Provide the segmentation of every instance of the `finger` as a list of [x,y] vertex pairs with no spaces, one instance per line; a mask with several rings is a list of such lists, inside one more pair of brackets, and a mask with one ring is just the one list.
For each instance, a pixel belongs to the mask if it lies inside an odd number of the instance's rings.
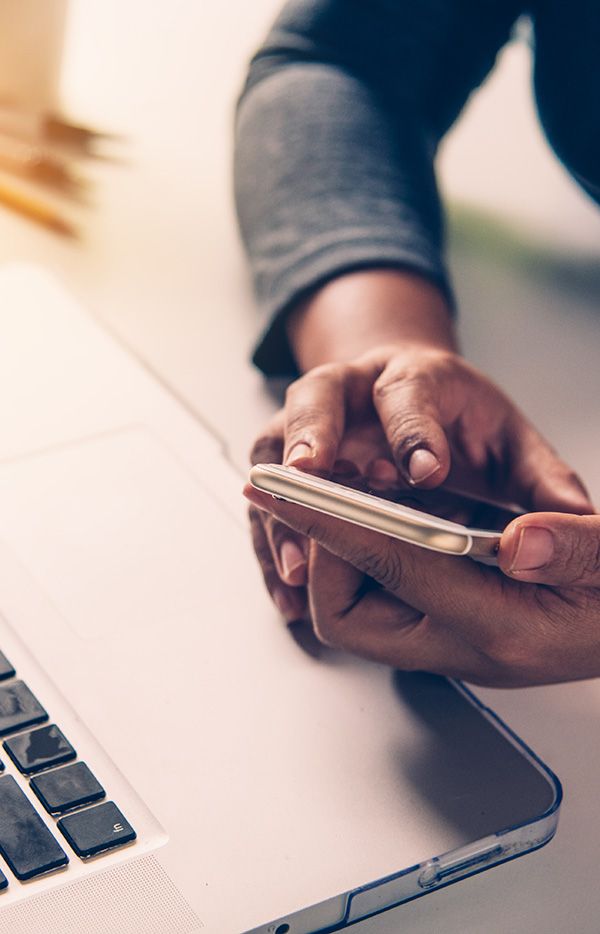
[[305,537],[296,533],[287,526],[266,514],[263,518],[263,524],[267,539],[278,575],[282,582],[289,586],[294,587],[305,586],[307,578],[307,555],[308,545]]
[[351,565],[322,547],[312,543],[309,561],[309,594],[311,617],[318,637],[326,644],[372,660],[406,670],[423,670],[461,677],[472,668],[472,652],[463,641],[455,637],[452,630],[434,626],[428,617],[384,591],[365,588],[365,576]]
[[285,409],[285,437],[284,464],[307,470],[329,473],[333,466],[344,429],[345,421],[345,407],[343,369],[324,365],[313,370],[292,384],[287,390]]
[[513,521],[503,533],[498,554],[498,562],[505,574],[518,580],[560,586],[600,586],[600,516],[577,516],[560,513],[537,513],[525,515]]
[[475,625],[481,629],[489,614],[489,600],[504,599],[502,592],[502,577],[492,570],[467,559],[444,555],[400,542],[388,536],[356,526],[350,526],[346,521],[327,516],[315,510],[278,500],[247,485],[243,492],[256,506],[269,512],[292,528],[316,541],[377,581],[396,596],[428,615],[442,614],[446,619],[453,619],[459,627]]
[[442,425],[438,399],[439,389],[432,371],[427,373],[420,370],[412,372],[405,368],[395,369],[390,367],[385,369],[375,382],[373,389],[373,400],[387,437],[397,465],[407,482],[427,488],[438,486],[447,476],[450,466],[451,457],[448,442]]
[[351,411],[361,411],[365,406],[365,400],[370,400],[370,387],[369,374],[356,367],[328,364],[313,369],[290,386],[286,394],[285,417],[285,440],[284,463],[302,469],[329,474],[332,468],[344,433],[347,414]]
[[282,463],[283,458],[284,438],[284,415],[282,410],[279,410],[253,444],[249,458],[252,465],[260,463]]
[[[253,531],[261,541],[264,532],[271,554],[271,561],[274,565],[277,574],[283,584],[293,587],[303,586],[306,582],[306,555],[307,545],[303,538],[295,534],[282,524],[262,514],[260,518],[262,529]],[[255,441],[250,456],[251,463],[281,463],[283,452],[283,412],[279,410],[263,432]],[[282,604],[286,602],[279,593],[278,599]],[[288,587],[283,587],[284,594]],[[292,599],[294,605],[298,602]]]
[[292,587],[282,581],[275,564],[264,526],[264,514],[251,506],[249,513],[253,545],[263,576],[267,589],[277,608],[286,621],[293,622],[305,618],[307,613],[306,598],[306,587]]
[[374,490],[381,490],[383,491],[398,488],[399,476],[398,471],[394,463],[386,458],[379,457],[372,460],[366,467],[366,476],[370,487]]
[[555,511],[579,514],[593,513],[594,509],[584,485],[577,475],[556,453],[544,438],[519,414],[506,426],[509,445],[509,482],[513,499],[529,509],[539,511]]

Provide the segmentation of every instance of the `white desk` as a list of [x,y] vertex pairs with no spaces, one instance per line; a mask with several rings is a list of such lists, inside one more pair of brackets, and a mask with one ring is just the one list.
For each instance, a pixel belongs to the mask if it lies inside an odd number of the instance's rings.
[[[84,238],[80,244],[65,243],[25,221],[0,210],[0,259],[31,259],[50,268],[195,411],[219,431],[241,468],[249,442],[273,406],[260,379],[246,361],[254,330],[254,314],[244,264],[237,244],[229,187],[231,103],[244,71],[244,61],[278,4],[277,0],[223,4],[175,0],[150,3],[72,1],[64,87],[65,98],[79,117],[129,134],[128,165],[97,165],[97,207],[83,215]],[[596,934],[600,926],[600,890],[596,879],[600,808],[598,804],[600,685],[587,683],[516,691],[477,691],[559,773],[567,794],[557,838],[548,848],[357,926],[355,931],[388,934],[393,931],[504,934],[508,931]],[[464,305],[463,339],[468,355],[501,380],[579,468],[600,501],[600,475],[596,463],[600,385],[600,319],[593,316],[593,302],[573,301],[563,316],[564,294],[549,287],[544,291],[515,281],[510,272],[499,272],[491,290],[484,270],[461,256],[459,289]],[[600,229],[581,207],[592,236]]]

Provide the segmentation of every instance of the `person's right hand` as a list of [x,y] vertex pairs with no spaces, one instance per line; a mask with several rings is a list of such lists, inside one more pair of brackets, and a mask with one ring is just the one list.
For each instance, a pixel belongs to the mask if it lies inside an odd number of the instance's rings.
[[[348,363],[325,364],[310,371],[289,386],[285,406],[254,446],[251,462],[276,461],[330,477],[345,438],[360,425],[370,427],[359,467],[363,471],[376,460],[379,473],[425,489],[435,488],[446,480],[455,488],[517,504],[528,512],[540,510],[584,514],[594,510],[579,479],[512,402],[494,384],[455,353],[415,343],[388,345],[374,350]],[[271,594],[277,590],[279,608],[289,621],[305,614],[306,544],[302,537],[271,518],[266,535],[263,517],[253,514],[255,547]]]
[[[310,540],[308,591],[311,618],[316,635],[324,644],[403,670],[423,670],[486,685],[508,687],[550,683],[600,676],[600,518],[548,513],[524,515],[513,521],[502,537],[499,559],[507,574],[467,558],[442,555],[345,522],[305,507],[280,501],[247,485],[244,492],[254,506]],[[521,539],[525,529],[552,537],[553,554],[542,540],[542,551]],[[542,566],[532,571],[531,558]]]

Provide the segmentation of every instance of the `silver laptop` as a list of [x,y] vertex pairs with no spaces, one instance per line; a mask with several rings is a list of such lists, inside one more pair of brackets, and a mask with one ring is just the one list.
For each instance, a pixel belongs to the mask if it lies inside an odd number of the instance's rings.
[[0,864],[0,934],[189,934],[193,932],[289,934],[336,930],[548,842],[556,828],[561,788],[553,775],[461,687],[428,675],[394,673],[385,668],[329,653],[314,658],[293,641],[269,604],[249,544],[240,478],[230,467],[216,440],[47,276],[30,266],[13,266],[0,272]]

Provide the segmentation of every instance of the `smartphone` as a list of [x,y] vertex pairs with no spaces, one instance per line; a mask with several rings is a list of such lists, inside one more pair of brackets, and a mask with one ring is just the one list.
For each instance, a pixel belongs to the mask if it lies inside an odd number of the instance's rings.
[[406,487],[375,491],[320,478],[291,467],[275,464],[258,464],[251,468],[250,481],[253,486],[278,498],[314,509],[323,513],[427,549],[458,556],[467,556],[487,564],[495,564],[501,532],[511,520],[521,514],[518,509],[445,488],[427,491]]

